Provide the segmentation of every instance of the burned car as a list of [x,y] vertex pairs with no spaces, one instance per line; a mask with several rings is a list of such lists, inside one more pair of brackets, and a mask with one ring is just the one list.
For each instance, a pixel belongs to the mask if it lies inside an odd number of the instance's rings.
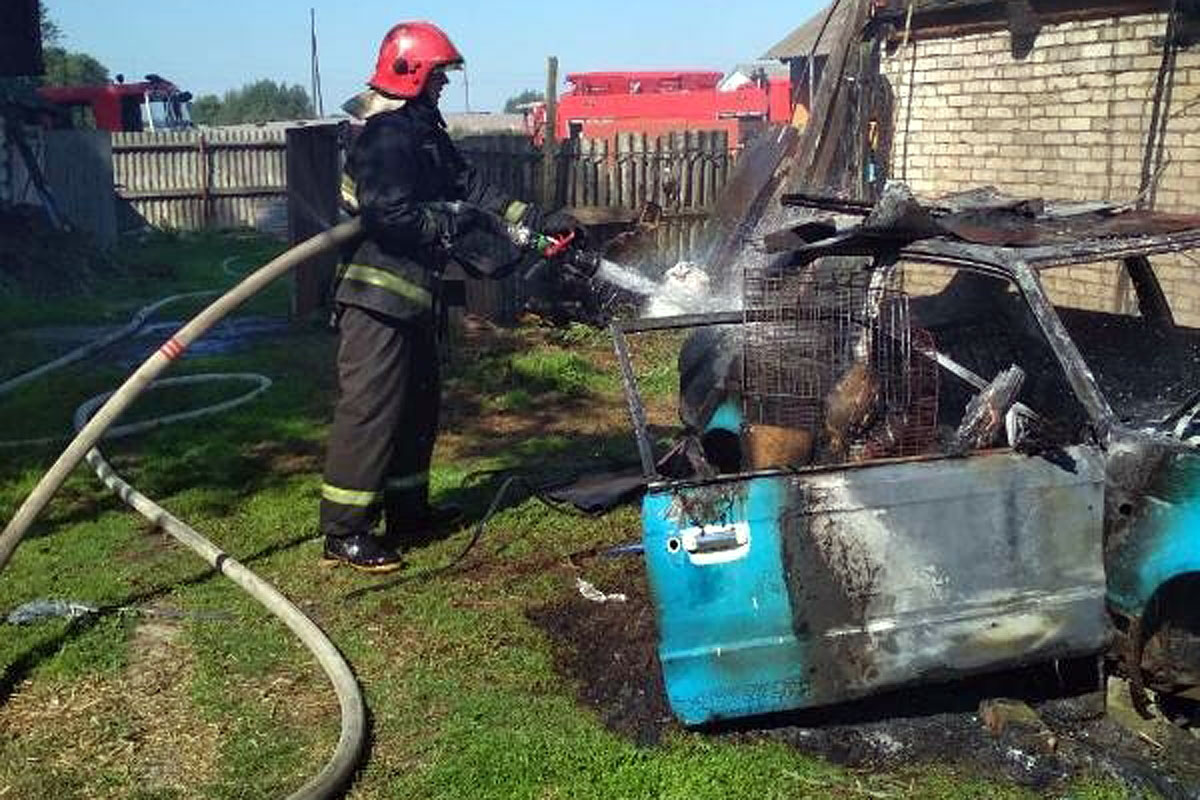
[[[642,503],[644,555],[658,622],[658,653],[672,710],[686,724],[832,704],[889,689],[1052,660],[1095,656],[1128,675],[1139,706],[1153,690],[1163,708],[1200,700],[1200,334],[1180,321],[1200,320],[1200,300],[1169,294],[1193,282],[1200,219],[1107,208],[1050,208],[992,201],[911,212],[842,229],[819,225],[746,281],[742,311],[622,323],[613,329],[648,487]],[[695,329],[681,356],[681,401],[686,469],[670,468],[654,453],[627,353],[633,333],[668,328]]]

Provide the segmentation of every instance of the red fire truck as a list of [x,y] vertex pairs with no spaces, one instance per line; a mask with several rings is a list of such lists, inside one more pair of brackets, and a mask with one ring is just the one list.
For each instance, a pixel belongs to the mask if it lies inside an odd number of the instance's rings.
[[[694,70],[672,71],[628,71],[572,73],[567,76],[568,90],[559,98],[554,135],[560,140],[576,135],[588,138],[608,138],[620,133],[635,132],[654,135],[687,130],[723,130],[728,133],[730,146],[736,147],[769,123],[789,123],[792,113],[789,80],[785,77],[769,77],[764,73],[745,75],[739,81],[724,79],[721,72]],[[545,105],[540,103],[531,106],[527,119],[535,142],[542,142],[545,128]]]
[[100,130],[117,131],[142,131],[173,130],[193,127],[190,112],[191,93],[182,91],[174,84],[155,74],[149,74],[142,82],[125,83],[119,74],[115,83],[64,87],[43,87],[38,90],[42,99],[65,112],[61,117],[64,123],[69,119],[78,124],[80,115]]

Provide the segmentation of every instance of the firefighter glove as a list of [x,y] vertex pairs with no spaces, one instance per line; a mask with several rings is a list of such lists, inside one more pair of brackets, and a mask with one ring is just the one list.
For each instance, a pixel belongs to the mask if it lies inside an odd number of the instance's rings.
[[540,228],[541,232],[554,237],[558,237],[572,233],[575,235],[571,245],[576,248],[585,248],[587,243],[587,231],[573,215],[562,210],[558,210],[545,216]]
[[430,209],[440,228],[440,234],[446,250],[472,277],[502,278],[515,268],[523,253],[509,235],[506,224],[499,216],[471,203],[457,201],[430,204]]

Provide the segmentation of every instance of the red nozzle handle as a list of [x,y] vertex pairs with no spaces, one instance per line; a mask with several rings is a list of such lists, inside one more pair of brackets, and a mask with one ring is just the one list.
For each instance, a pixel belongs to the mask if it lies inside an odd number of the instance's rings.
[[551,236],[546,237],[551,241],[543,250],[542,255],[547,258],[553,258],[563,253],[569,246],[576,234],[573,230],[557,237]]

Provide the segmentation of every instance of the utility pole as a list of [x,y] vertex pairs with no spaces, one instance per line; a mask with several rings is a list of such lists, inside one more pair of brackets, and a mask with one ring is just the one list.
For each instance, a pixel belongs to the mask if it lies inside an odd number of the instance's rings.
[[311,41],[310,64],[310,76],[313,107],[317,117],[320,118],[324,117],[317,40],[315,29],[315,8],[310,7],[310,27]]
[[557,142],[556,135],[557,95],[557,74],[558,64],[556,56],[549,56],[548,61],[547,81],[545,97],[546,114],[543,140],[543,175],[541,199],[542,207],[548,211],[557,207]]
[[469,80],[467,67],[464,63],[463,70],[464,100],[465,112],[470,113],[471,109],[470,105],[469,88]]

